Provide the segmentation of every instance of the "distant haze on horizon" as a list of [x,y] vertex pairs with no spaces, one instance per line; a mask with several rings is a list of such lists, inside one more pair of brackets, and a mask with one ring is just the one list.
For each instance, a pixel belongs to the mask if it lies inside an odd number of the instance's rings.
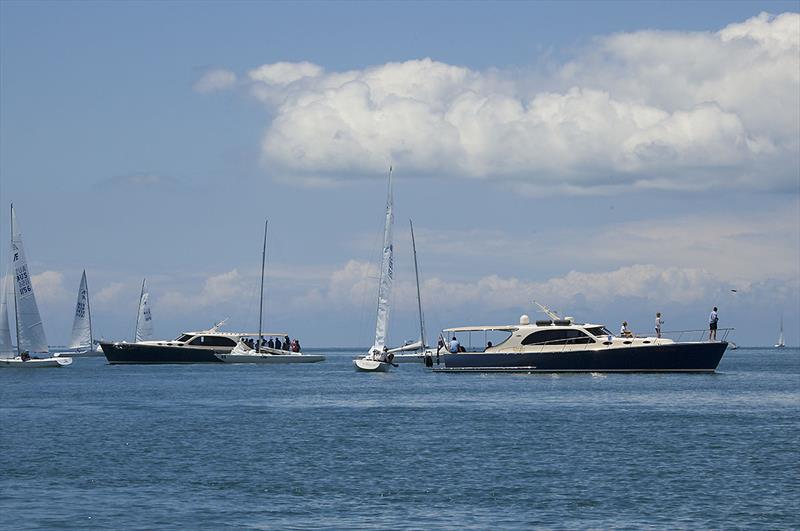
[[524,313],[536,318],[535,299],[579,320],[604,323],[613,331],[626,319],[637,333],[651,333],[656,311],[664,313],[666,330],[705,328],[711,307],[720,307],[720,327],[736,327],[733,340],[742,345],[772,345],[783,317],[787,346],[800,345],[800,16],[797,2],[706,2],[365,3],[161,3],[3,2],[0,6],[0,253],[7,262],[9,203],[14,202],[49,343],[67,343],[81,270],[86,268],[96,337],[131,340],[142,277],[149,281],[156,336],[167,338],[230,317],[229,330],[254,329],[257,325],[262,221],[269,219],[265,328],[300,337],[305,346],[369,345],[374,331],[378,260],[388,167],[394,166],[396,280],[389,336],[391,344],[417,338],[417,318],[408,219],[414,220],[429,343],[443,327],[476,324],[513,324]]

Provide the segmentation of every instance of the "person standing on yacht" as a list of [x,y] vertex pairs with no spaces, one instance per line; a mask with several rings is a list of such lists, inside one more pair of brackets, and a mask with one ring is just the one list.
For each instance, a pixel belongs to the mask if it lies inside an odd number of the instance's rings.
[[716,335],[718,323],[718,311],[717,307],[713,307],[713,309],[709,316],[709,341],[716,341]]
[[657,312],[655,320],[655,328],[656,336],[657,338],[661,338],[661,327],[664,323],[663,319],[661,317],[661,313]]
[[632,337],[632,334],[628,328],[628,324],[627,321],[623,321],[623,322],[620,329],[620,336],[623,337],[627,338]]

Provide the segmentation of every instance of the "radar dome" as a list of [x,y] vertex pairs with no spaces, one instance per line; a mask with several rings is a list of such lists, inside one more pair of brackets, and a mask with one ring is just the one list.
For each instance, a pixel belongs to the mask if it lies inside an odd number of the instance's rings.
[[522,314],[519,320],[521,326],[522,325],[527,325],[530,323],[529,316],[525,314]]

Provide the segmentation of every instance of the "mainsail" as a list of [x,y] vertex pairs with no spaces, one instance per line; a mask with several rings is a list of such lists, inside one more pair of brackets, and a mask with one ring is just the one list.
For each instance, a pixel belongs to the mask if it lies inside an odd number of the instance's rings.
[[77,297],[71,340],[69,346],[71,349],[84,348],[92,348],[92,333],[87,281],[85,269],[82,275]]
[[385,344],[388,329],[390,297],[393,277],[393,248],[392,237],[393,215],[392,170],[390,166],[386,207],[386,211],[381,268],[378,294],[377,315],[374,349],[382,351]]
[[12,242],[11,246],[12,270],[14,277],[14,289],[17,326],[17,335],[18,347],[20,351],[28,351],[32,353],[48,353],[48,346],[42,322],[36,301],[24,251],[20,233],[17,226],[14,210],[12,204]]
[[0,294],[0,357],[5,358],[14,356],[14,349],[12,343],[9,323],[7,306],[8,294],[10,290],[10,285],[11,277],[7,271],[2,280],[2,291]]
[[149,292],[146,285],[146,279],[144,279],[140,296],[137,318],[135,337],[136,342],[151,340],[153,336],[153,326],[151,312],[149,302]]

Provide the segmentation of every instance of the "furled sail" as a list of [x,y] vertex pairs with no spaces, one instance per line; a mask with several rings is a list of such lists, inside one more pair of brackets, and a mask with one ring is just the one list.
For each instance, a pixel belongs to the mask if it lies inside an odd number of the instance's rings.
[[48,346],[43,325],[36,301],[21,238],[16,221],[14,210],[12,205],[12,243],[11,247],[12,267],[12,273],[14,277],[14,290],[16,311],[18,343],[20,351],[28,351],[32,353],[48,353]]
[[82,276],[77,297],[71,340],[69,347],[73,349],[82,348],[92,348],[92,336],[91,321],[86,273],[84,269]]
[[2,286],[2,291],[0,294],[0,357],[3,358],[13,357],[14,353],[14,349],[12,343],[8,315],[7,303],[10,286],[11,276],[7,271],[0,283]]
[[393,245],[392,238],[393,214],[392,171],[390,167],[386,207],[386,214],[384,232],[382,257],[379,288],[378,294],[377,315],[374,349],[382,350],[385,345],[388,329],[390,297],[393,278]]
[[151,340],[153,336],[153,326],[151,312],[149,302],[149,292],[146,285],[146,278],[143,281],[138,310],[137,319],[135,338],[136,342]]

